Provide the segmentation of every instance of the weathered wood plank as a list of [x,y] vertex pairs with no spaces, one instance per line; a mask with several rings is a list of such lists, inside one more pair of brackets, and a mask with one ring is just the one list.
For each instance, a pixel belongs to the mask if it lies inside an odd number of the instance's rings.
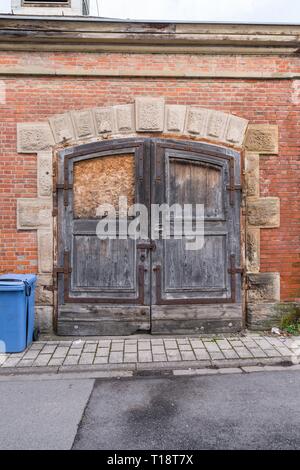
[[242,319],[242,308],[241,304],[216,304],[214,305],[188,305],[183,308],[178,306],[153,306],[152,313],[151,330],[152,334],[187,334],[237,332],[241,330],[243,326]]

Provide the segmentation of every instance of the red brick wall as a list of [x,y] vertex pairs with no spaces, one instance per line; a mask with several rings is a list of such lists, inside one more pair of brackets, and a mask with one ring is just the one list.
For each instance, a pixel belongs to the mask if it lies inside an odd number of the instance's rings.
[[[227,112],[246,118],[252,123],[279,124],[279,155],[260,157],[260,180],[262,196],[278,196],[281,201],[281,228],[261,230],[261,271],[281,272],[281,300],[300,299],[300,138],[300,98],[292,80],[272,80],[229,78],[149,78],[145,77],[132,78],[66,77],[11,77],[3,79],[6,85],[6,104],[0,104],[0,217],[1,231],[0,240],[1,272],[14,271],[37,271],[36,231],[16,231],[16,198],[36,196],[36,156],[16,154],[16,122],[42,121],[51,115],[75,109],[132,102],[136,95],[164,96],[168,103],[193,104]],[[109,70],[115,74],[120,70],[135,74],[155,72],[161,74],[173,72],[210,73],[223,71],[240,73],[253,72],[300,72],[300,58],[253,56],[237,57],[231,56],[168,55],[37,53],[2,53],[0,55],[0,64],[37,67],[60,70],[64,67],[70,70],[82,71]]]

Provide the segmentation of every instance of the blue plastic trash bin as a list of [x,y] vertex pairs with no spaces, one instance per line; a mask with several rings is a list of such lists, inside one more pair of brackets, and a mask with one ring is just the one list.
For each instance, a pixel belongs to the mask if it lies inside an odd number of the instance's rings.
[[34,311],[35,295],[36,275],[28,274],[6,274],[0,276],[0,339],[4,344],[5,350],[10,353],[23,351],[33,340],[34,326]]

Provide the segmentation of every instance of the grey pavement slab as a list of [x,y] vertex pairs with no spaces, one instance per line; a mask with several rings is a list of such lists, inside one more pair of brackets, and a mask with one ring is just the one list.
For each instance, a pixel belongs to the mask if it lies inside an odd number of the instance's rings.
[[33,380],[21,381],[0,381],[0,449],[29,450],[67,450],[71,448],[76,434],[79,423],[93,387],[94,380],[90,379],[64,380]]

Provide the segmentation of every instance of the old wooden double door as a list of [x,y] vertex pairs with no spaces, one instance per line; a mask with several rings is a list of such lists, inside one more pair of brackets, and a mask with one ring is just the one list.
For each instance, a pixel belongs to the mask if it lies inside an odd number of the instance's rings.
[[[136,332],[169,333],[184,333],[236,331],[242,326],[240,247],[240,155],[235,151],[201,143],[146,138],[142,139],[125,139],[84,145],[59,152],[57,172],[57,204],[58,208],[57,231],[57,329],[59,334],[83,334],[98,335],[131,334]],[[204,239],[200,249],[187,249],[189,233],[180,238],[174,229],[177,215],[171,212],[167,218],[170,224],[170,237],[163,236],[163,220],[153,218],[153,205],[200,205],[204,206]],[[139,212],[132,211],[133,204],[142,204],[147,210],[139,222],[146,224],[147,236],[143,233],[141,238],[123,235],[130,224],[139,232],[137,223]],[[190,212],[190,230],[195,229],[195,209]],[[105,225],[107,239],[98,235]],[[116,224],[112,223],[114,210],[119,219]],[[127,208],[123,205],[126,197]]]

